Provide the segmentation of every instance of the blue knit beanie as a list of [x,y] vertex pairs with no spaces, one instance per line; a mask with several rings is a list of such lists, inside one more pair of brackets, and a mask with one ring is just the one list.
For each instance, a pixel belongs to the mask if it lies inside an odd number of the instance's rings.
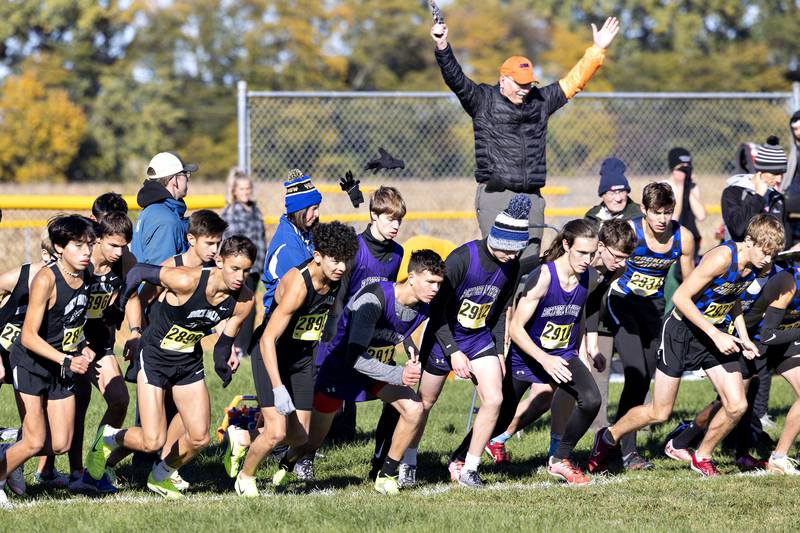
[[488,236],[488,245],[495,250],[510,251],[521,251],[527,247],[529,239],[529,213],[531,206],[531,201],[529,197],[523,194],[518,194],[511,198],[506,209],[497,216]]
[[617,158],[612,157],[604,160],[601,166],[600,173],[600,183],[598,189],[598,196],[602,196],[609,191],[624,190],[630,193],[631,189],[625,174],[626,167],[624,162]]
[[295,169],[289,173],[288,180],[284,184],[286,190],[285,201],[286,213],[289,214],[299,211],[311,206],[320,204],[322,201],[322,196],[312,183],[310,177]]

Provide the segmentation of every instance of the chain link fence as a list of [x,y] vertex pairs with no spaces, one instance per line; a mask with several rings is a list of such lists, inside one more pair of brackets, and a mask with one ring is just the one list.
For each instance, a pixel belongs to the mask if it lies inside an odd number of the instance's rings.
[[[358,170],[382,147],[406,161],[406,169],[391,176],[424,179],[470,177],[474,171],[474,151],[471,121],[452,93],[324,93],[248,92],[242,84],[239,95],[239,163],[261,180],[281,180],[291,168],[299,167],[318,179],[338,179],[347,169]],[[769,135],[778,135],[786,147],[789,142],[788,116],[799,106],[790,93],[588,93],[580,95],[551,117],[548,133],[547,159],[549,177],[596,176],[601,160],[614,155],[626,162],[630,174],[642,176],[663,176],[667,170],[666,154],[671,147],[684,146],[693,153],[696,168],[713,175],[730,174],[735,168],[735,151],[741,142],[763,143]]]

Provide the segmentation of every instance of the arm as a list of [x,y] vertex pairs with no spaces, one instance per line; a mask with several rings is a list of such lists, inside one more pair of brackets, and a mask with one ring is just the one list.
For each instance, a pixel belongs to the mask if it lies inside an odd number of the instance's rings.
[[752,217],[760,213],[764,212],[764,197],[757,194],[745,194],[742,199],[742,188],[738,187],[727,187],[722,194],[721,203],[723,220],[733,240],[740,241],[744,239],[747,225]]
[[230,382],[233,374],[239,368],[239,361],[238,357],[232,349],[234,341],[240,330],[242,323],[246,320],[247,316],[252,310],[255,303],[253,293],[245,288],[241,291],[239,300],[236,303],[232,317],[227,320],[223,331],[220,335],[214,349],[213,355],[215,370],[223,382],[223,387],[226,387]]
[[691,183],[692,188],[689,195],[689,203],[692,213],[697,221],[700,222],[706,219],[707,215],[705,207],[702,203],[700,195],[699,187],[696,183],[692,182]]
[[681,227],[681,255],[679,260],[683,279],[687,278],[695,268],[695,262],[694,258],[695,252],[695,246],[694,237],[689,230],[684,227]]
[[445,279],[435,300],[431,315],[436,319],[432,322],[439,325],[435,332],[436,338],[446,355],[451,356],[460,350],[453,336],[452,325],[457,318],[458,308],[458,303],[456,299],[455,290],[464,279],[469,261],[468,249],[464,247],[458,249],[449,255],[445,261]]
[[612,17],[606,20],[603,26],[599,31],[593,23],[592,25],[594,44],[586,50],[585,54],[566,76],[559,81],[559,85],[567,98],[570,99],[583,89],[588,82],[602,65],[605,57],[605,51],[619,31],[619,23],[616,18]]
[[764,288],[757,304],[761,308],[766,307],[760,331],[760,344],[767,346],[785,344],[800,340],[800,329],[780,330],[780,325],[785,315],[786,310],[795,293],[796,289],[793,277],[788,271],[784,271],[771,279]]
[[276,291],[276,299],[280,302],[270,315],[269,320],[260,341],[260,346],[263,363],[265,365],[273,390],[283,386],[280,376],[277,358],[276,343],[288,326],[294,314],[302,305],[307,293],[306,286],[298,270],[292,270],[282,278]]
[[[435,56],[444,80],[447,85],[457,96],[462,106],[468,114],[474,115],[478,108],[480,97],[480,91],[479,86],[465,75],[454,54],[447,40],[448,33],[447,26],[443,24],[435,24],[430,32],[436,44]],[[442,37],[436,37],[435,33],[441,33]]]
[[0,300],[8,296],[14,289],[21,273],[21,267],[17,267],[0,275]]

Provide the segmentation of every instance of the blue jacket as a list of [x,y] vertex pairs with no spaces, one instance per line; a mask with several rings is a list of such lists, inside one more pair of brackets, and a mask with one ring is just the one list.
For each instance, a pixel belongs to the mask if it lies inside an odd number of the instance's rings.
[[310,233],[302,232],[287,219],[286,215],[282,215],[277,229],[270,242],[265,261],[262,278],[265,288],[265,293],[263,297],[265,312],[269,312],[274,298],[274,294],[281,277],[292,268],[296,267],[312,258],[314,248]]
[[139,192],[137,196],[137,202],[143,209],[136,221],[131,246],[131,251],[136,258],[138,262],[159,265],[165,260],[188,249],[188,242],[186,236],[188,229],[188,221],[184,216],[187,208],[184,200],[175,200],[164,187],[155,181],[146,181],[143,188]]

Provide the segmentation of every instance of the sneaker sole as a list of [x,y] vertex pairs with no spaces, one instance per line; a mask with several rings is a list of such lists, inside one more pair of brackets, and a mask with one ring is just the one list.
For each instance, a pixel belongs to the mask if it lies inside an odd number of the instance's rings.
[[682,458],[677,455],[672,453],[665,448],[664,451],[665,455],[670,458],[677,461],[682,462],[686,462],[691,463],[691,458],[685,458],[687,459]]
[[599,447],[601,437],[604,430],[600,430],[595,435],[592,449],[589,458],[590,464],[587,469],[592,473],[602,472],[608,470],[608,465],[606,464],[599,465],[593,468],[591,465],[591,460],[599,455],[595,452]]
[[179,493],[176,494],[166,490],[156,485],[150,484],[152,483],[147,483],[147,488],[153,492],[167,499],[181,499],[185,497]]
[[690,466],[691,470],[699,474],[705,478],[709,478],[718,476],[719,474],[717,473],[710,475],[705,474],[703,471],[698,468],[692,463]]
[[548,474],[567,483],[570,486],[583,486],[591,484],[591,478],[589,481],[582,483],[575,482],[571,482],[563,475],[556,472],[552,472],[549,468],[546,469]]
[[481,485],[476,485],[478,486],[470,485],[468,484],[463,482],[459,479],[457,482],[459,485],[470,489],[474,489],[478,490],[483,488],[485,486]]

